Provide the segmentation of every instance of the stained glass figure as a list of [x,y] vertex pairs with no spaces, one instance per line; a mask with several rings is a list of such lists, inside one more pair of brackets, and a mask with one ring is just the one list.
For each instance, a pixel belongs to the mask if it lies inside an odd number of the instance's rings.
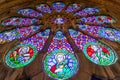
[[112,64],[116,62],[117,60],[118,59],[115,51],[106,45],[100,42],[99,42],[91,37],[83,34],[74,30],[70,29],[69,31],[72,38],[75,42],[75,43],[78,47],[79,49],[83,51],[84,55],[92,62],[99,65],[107,66]]
[[65,7],[65,4],[62,2],[54,2],[52,5],[54,10],[57,12],[61,12]]
[[17,12],[17,13],[27,17],[33,17],[37,18],[43,16],[43,14],[38,12],[34,10],[29,8],[24,8],[26,9],[19,9]]
[[74,52],[73,52],[71,47],[69,43],[68,43],[66,38],[61,31],[58,31],[53,39],[52,43],[51,44],[48,49],[48,54],[44,60],[44,68],[46,73],[51,77],[55,79],[67,79],[71,77],[77,72],[78,68],[78,63],[77,59],[74,54]]
[[45,13],[51,13],[52,11],[48,5],[46,4],[41,4],[37,6],[36,5],[37,10],[38,10]]
[[34,19],[33,17],[33,19],[29,18],[8,18],[2,21],[2,23],[3,26],[27,26],[32,25],[40,21],[38,19]]
[[[84,54],[87,59],[96,64],[102,66],[108,66],[114,64],[118,59],[118,57],[116,53],[107,43],[103,43],[99,40],[95,39],[96,36],[98,39],[105,38],[114,41],[120,42],[120,31],[116,29],[111,28],[107,28],[111,25],[117,22],[117,21],[118,20],[113,17],[106,15],[101,15],[97,14],[100,13],[100,9],[93,7],[86,7],[82,8],[82,5],[76,3],[72,4],[61,2],[51,2],[51,4],[40,4],[34,7],[37,9],[31,8],[24,8],[17,10],[17,13],[24,17],[10,17],[5,19],[1,21],[1,25],[4,26],[0,31],[0,45],[4,44],[5,43],[10,42],[16,39],[21,42],[20,44],[10,50],[5,56],[5,61],[8,66],[12,68],[20,68],[26,66],[34,60],[37,53],[38,52],[46,51],[46,54],[43,60],[43,64],[46,74],[55,79],[62,80],[71,78],[76,73],[79,68],[79,62],[76,54],[72,48],[73,47],[77,46],[79,50],[79,51],[83,51]],[[52,38],[54,32],[56,32],[56,33],[48,48],[49,49],[43,49],[44,46],[47,45],[47,40],[51,40],[51,36]],[[75,45],[69,44],[68,40],[70,41],[74,41]],[[40,26],[42,25],[43,27]]]
[[86,57],[91,61],[96,64],[106,66],[106,65],[110,65],[116,62],[117,58],[118,59],[115,52],[113,51],[115,50],[113,50],[107,46],[101,43],[95,42],[97,43],[93,42],[88,42],[90,43],[85,44],[83,51]]
[[89,17],[85,18],[87,17],[84,17],[79,19],[85,23],[92,24],[105,24],[105,23],[109,24],[116,23],[116,19],[113,18],[109,16],[93,16]]
[[55,79],[63,79],[61,80],[67,79],[71,77],[77,72],[78,68],[78,63],[77,59],[74,55],[74,54],[69,52],[69,51],[61,49],[56,49],[58,50],[55,50],[47,55],[44,60],[44,68],[47,74],[51,77]]
[[94,8],[90,7],[92,8],[89,7],[87,8],[83,8],[85,9],[81,10],[74,14],[75,16],[79,15],[77,16],[85,16],[92,15],[98,12],[99,12],[101,11],[97,8]]
[[67,13],[76,11],[80,9],[81,7],[81,5],[79,4],[74,3],[76,4],[72,4],[67,7],[66,11]]
[[19,45],[9,51],[8,54],[7,53],[5,60],[6,58],[6,64],[11,67],[14,68],[20,68],[25,66],[32,62],[35,58],[37,53],[37,50],[33,45],[29,44],[25,44],[23,45]]

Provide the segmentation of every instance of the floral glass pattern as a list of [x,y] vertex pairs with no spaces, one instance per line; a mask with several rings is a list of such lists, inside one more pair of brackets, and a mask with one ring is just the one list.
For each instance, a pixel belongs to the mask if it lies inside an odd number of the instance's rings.
[[[95,7],[83,7],[83,5],[76,3],[70,4],[62,2],[54,2],[51,4],[41,4],[37,5],[33,8],[25,8],[19,9],[18,8],[17,13],[22,16],[13,16],[2,20],[1,23],[3,29],[1,30],[0,31],[0,45],[5,45],[3,44],[17,40],[21,42],[9,51],[7,53],[5,57],[5,62],[9,67],[14,68],[20,68],[26,66],[34,60],[37,54],[37,53],[42,52],[44,49],[46,54],[43,60],[43,64],[44,68],[43,69],[46,74],[52,78],[57,79],[68,79],[72,77],[72,76],[76,74],[80,67],[79,59],[77,58],[77,54],[73,48],[75,47],[76,45],[80,52],[82,51],[86,58],[93,63],[94,63],[100,66],[108,66],[114,64],[118,59],[117,53],[115,51],[111,46],[106,43],[103,43],[97,39],[99,39],[104,38],[111,41],[120,42],[120,30],[110,25],[117,23],[117,19],[109,15],[100,15],[101,10]],[[52,36],[54,36],[50,43],[48,46],[48,42]],[[75,45],[71,44],[70,41],[73,41]]]

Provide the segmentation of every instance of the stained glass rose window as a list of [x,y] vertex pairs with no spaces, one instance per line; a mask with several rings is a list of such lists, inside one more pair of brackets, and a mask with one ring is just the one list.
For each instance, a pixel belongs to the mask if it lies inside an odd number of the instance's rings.
[[[116,23],[117,21],[118,20],[113,17],[108,15],[100,15],[101,10],[95,7],[83,7],[83,5],[77,3],[71,4],[66,4],[63,2],[53,2],[52,5],[48,4],[40,4],[35,6],[35,8],[24,8],[16,10],[19,15],[24,16],[22,17],[18,17],[20,16],[14,17],[12,16],[5,19],[1,21],[2,26],[3,28],[0,33],[0,44],[3,45],[14,40],[18,40],[21,42],[5,54],[5,62],[9,67],[14,68],[20,68],[26,66],[34,60],[37,55],[40,51],[45,50],[45,55],[43,59],[43,69],[46,74],[52,78],[57,79],[66,79],[70,78],[77,73],[77,72],[80,68],[80,62],[78,58],[77,59],[77,55],[72,46],[77,46],[78,49],[83,52],[83,53],[88,60],[94,64],[96,64],[100,66],[108,66],[114,64],[117,60],[118,59],[117,54],[114,49],[107,44],[97,40],[100,38],[104,38],[112,41],[119,42],[120,42],[120,30],[119,30],[109,25]],[[48,48],[47,49],[43,49],[47,43],[48,39],[54,34],[55,34]],[[74,41],[75,45],[70,44],[68,40]],[[66,36],[66,34],[70,36],[70,37]]]

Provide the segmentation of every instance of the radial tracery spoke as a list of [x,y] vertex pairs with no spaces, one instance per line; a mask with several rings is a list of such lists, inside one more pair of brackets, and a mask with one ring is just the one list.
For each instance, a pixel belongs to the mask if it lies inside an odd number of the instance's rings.
[[24,40],[22,40],[21,44],[29,44],[33,45],[37,48],[37,52],[41,50],[46,42],[48,38],[50,31],[49,29],[44,30],[46,31],[41,32],[39,31],[35,33],[31,36],[28,38]]
[[81,50],[78,50],[78,48],[72,39],[70,35],[68,30],[64,31],[66,30],[62,31],[64,32],[64,34],[66,37],[72,48],[75,53],[77,53]]
[[[74,75],[76,73],[78,66],[78,62],[71,47],[66,38],[63,34],[62,31],[57,31],[55,36],[52,41],[48,49],[48,53],[47,51],[48,54],[45,59],[44,62],[44,68],[46,72],[46,73],[50,75],[50,77],[53,77],[53,75],[55,79],[67,79]],[[65,72],[61,72],[63,75],[56,74],[60,72],[59,68],[56,67],[61,65],[66,66],[66,70]],[[62,60],[64,61],[61,61]]]
[[[49,5],[45,3],[39,5],[34,8],[24,8],[17,10],[18,16],[21,15],[20,17],[13,17],[7,18],[5,19],[1,22],[4,27],[0,30],[0,44],[3,44],[14,40],[18,40],[19,44],[15,47],[9,51],[5,58],[6,60],[7,65],[8,65],[13,68],[18,68],[23,67],[27,65],[33,60],[34,60],[38,52],[39,53],[46,53],[46,54],[43,59],[43,67],[46,73],[51,77],[55,79],[67,79],[73,76],[77,71],[79,67],[79,60],[78,62],[76,53],[83,51],[84,55],[92,62],[96,64],[104,66],[108,66],[114,64],[117,60],[118,58],[116,53],[108,44],[104,43],[103,43],[101,38],[105,38],[114,41],[120,42],[120,30],[113,27],[113,29],[111,25],[117,21],[116,19],[110,16],[106,15],[99,15],[100,10],[98,8],[90,7],[86,7],[80,4],[74,3],[75,4],[70,4],[68,5],[63,2],[56,1],[54,2],[50,2],[51,4]],[[40,26],[43,25],[42,27]]]
[[55,32],[51,30],[50,33],[50,34],[44,46],[43,45],[43,50],[42,48],[41,52],[37,52],[40,53],[46,53],[54,37],[56,32]]

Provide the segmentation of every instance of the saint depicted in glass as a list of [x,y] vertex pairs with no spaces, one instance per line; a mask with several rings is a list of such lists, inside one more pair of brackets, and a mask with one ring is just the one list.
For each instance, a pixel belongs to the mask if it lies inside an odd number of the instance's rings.
[[88,59],[94,63],[95,63],[99,65],[104,65],[102,66],[110,65],[116,62],[117,58],[116,53],[108,47],[102,44],[103,43],[99,43],[95,42],[97,43],[93,42],[91,42],[87,43],[84,47],[84,51],[83,49],[85,55]]
[[13,68],[18,68],[23,67],[30,63],[32,61],[33,61],[36,55],[36,51],[37,51],[35,47],[33,45],[27,44],[23,44],[25,45],[19,45],[11,50],[10,50],[6,56],[6,61],[7,65]]
[[67,51],[68,50],[64,50],[60,49],[62,50],[56,50],[50,53],[45,57],[44,64],[44,68],[47,74],[51,77],[57,79],[67,79],[71,77],[77,72],[78,68],[78,63],[77,59],[74,55],[74,54]]
[[78,47],[78,52],[83,51],[83,53],[87,59],[96,64],[104,66],[108,66],[114,64],[118,59],[118,57],[115,51],[107,43],[103,43],[101,42],[101,38],[105,38],[112,41],[120,42],[120,30],[112,26],[114,24],[117,22],[117,19],[109,15],[100,15],[101,10],[95,7],[92,7],[84,6],[80,4],[76,3],[70,4],[69,2],[65,3],[64,2],[54,1],[56,2],[44,3],[40,4],[35,6],[36,7],[18,9],[17,12],[20,16],[16,15],[2,20],[1,22],[0,35],[0,45],[6,44],[9,42],[13,41],[18,41],[19,44],[8,52],[5,56],[5,61],[8,66],[14,68],[18,68],[26,66],[31,62],[33,61],[37,53],[38,52],[42,52],[46,55],[43,61],[44,71],[52,78],[61,80],[62,79],[68,79],[72,77],[77,71],[79,68],[78,66],[79,62],[76,57],[77,55],[75,54],[82,54],[80,53],[76,53],[74,49]]

